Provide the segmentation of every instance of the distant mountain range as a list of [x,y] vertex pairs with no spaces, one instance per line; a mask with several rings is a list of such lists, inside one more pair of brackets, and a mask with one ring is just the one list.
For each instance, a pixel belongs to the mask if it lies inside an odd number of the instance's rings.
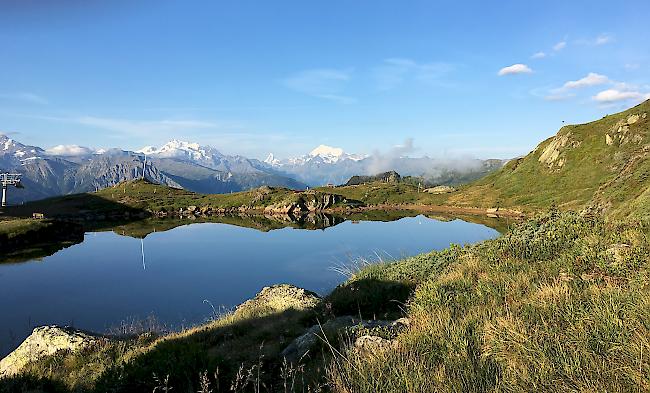
[[92,191],[114,185],[122,181],[135,179],[143,176],[143,167],[147,179],[161,184],[203,193],[222,193],[235,192],[265,185],[278,186],[299,189],[306,188],[305,184],[281,174],[258,160],[252,160],[244,157],[223,155],[214,149],[180,141],[172,141],[158,149],[147,147],[141,153],[116,149],[94,151],[86,148],[58,146],[47,151],[41,148],[22,144],[4,135],[0,135],[0,172],[15,172],[23,174],[24,189],[12,189],[9,194],[9,203],[14,204],[59,195]]
[[23,174],[24,189],[10,190],[10,203],[14,204],[59,195],[92,191],[114,185],[120,182],[142,177],[144,169],[146,179],[166,185],[202,193],[225,193],[241,191],[265,185],[301,189],[328,184],[343,184],[354,175],[372,175],[393,169],[406,176],[420,176],[434,184],[458,184],[476,179],[499,168],[505,163],[501,160],[476,160],[417,158],[381,155],[361,155],[345,153],[342,149],[323,145],[319,146],[306,155],[282,160],[276,159],[271,153],[265,161],[251,159],[238,155],[225,155],[212,147],[177,140],[173,140],[160,147],[147,146],[137,151],[128,151],[119,149],[95,150],[78,146],[57,146],[47,150],[38,147],[26,145],[0,134],[0,172],[10,171]]
[[391,154],[359,155],[346,153],[341,149],[328,146],[320,145],[308,154],[299,157],[282,160],[276,158],[270,153],[264,163],[284,174],[312,186],[318,186],[326,184],[342,184],[346,182],[353,176],[370,176],[389,171],[396,171],[405,176],[418,176],[431,183],[446,185],[455,185],[465,183],[479,178],[502,167],[508,161],[495,159],[487,160],[454,158],[446,159],[423,157],[416,158]]

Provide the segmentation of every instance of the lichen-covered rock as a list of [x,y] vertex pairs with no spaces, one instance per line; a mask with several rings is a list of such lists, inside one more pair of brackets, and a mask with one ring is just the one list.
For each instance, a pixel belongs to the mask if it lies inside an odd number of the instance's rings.
[[305,196],[304,201],[304,205],[308,211],[317,211],[326,209],[331,207],[337,203],[344,201],[344,197],[340,195],[330,194],[314,194]]
[[426,192],[432,194],[442,194],[454,192],[457,190],[454,187],[441,185],[443,186],[437,186],[425,189],[424,192]]
[[109,339],[68,327],[50,326],[42,326],[34,329],[31,335],[15,350],[0,361],[0,377],[11,376],[21,372],[25,366],[48,355],[52,355],[59,351],[67,351],[74,352]]
[[253,299],[248,300],[236,308],[235,316],[258,315],[281,312],[291,309],[298,310],[305,310],[313,308],[318,305],[320,301],[320,297],[316,294],[310,291],[288,284],[281,284],[263,288]]
[[398,344],[398,340],[389,340],[378,336],[368,335],[363,335],[355,340],[354,346],[355,350],[367,355],[375,355],[380,354],[388,350],[392,349],[397,348]]
[[332,207],[336,204],[342,202],[347,202],[343,196],[336,194],[323,193],[310,191],[294,195],[293,195],[291,200],[287,200],[268,206],[264,209],[266,214],[286,214],[297,215],[304,214],[307,212],[315,212],[325,210]]
[[357,331],[367,329],[385,328],[392,331],[395,331],[403,328],[409,326],[410,322],[409,318],[401,318],[395,321],[381,320],[363,320],[350,316],[342,316],[328,321],[320,325],[315,325],[308,329],[281,352],[281,356],[291,363],[296,363],[306,356],[315,345],[326,336],[336,335],[341,334],[345,330],[354,336]]
[[546,165],[550,168],[554,167],[559,168],[563,167],[566,162],[565,158],[561,158],[568,149],[579,147],[580,142],[572,139],[572,132],[568,132],[563,135],[557,135],[543,150],[538,159],[539,162]]

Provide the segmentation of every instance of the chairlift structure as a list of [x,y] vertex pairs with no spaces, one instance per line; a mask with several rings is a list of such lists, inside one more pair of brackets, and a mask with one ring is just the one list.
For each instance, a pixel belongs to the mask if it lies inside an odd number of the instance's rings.
[[21,183],[21,174],[13,173],[0,173],[0,183],[2,187],[2,199],[1,206],[6,208],[7,204],[7,191],[9,186],[13,186],[17,188],[24,188]]

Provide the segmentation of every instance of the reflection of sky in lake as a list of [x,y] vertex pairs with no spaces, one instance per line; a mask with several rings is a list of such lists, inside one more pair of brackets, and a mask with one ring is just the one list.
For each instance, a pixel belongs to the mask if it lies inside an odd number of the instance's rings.
[[174,327],[197,323],[210,315],[212,311],[206,299],[216,306],[232,307],[255,295],[262,287],[278,283],[288,283],[325,294],[345,278],[332,269],[361,256],[376,260],[375,254],[397,258],[447,247],[451,243],[464,244],[498,236],[496,231],[484,226],[461,221],[443,222],[419,216],[391,222],[347,222],[325,230],[300,230],[288,228],[266,232],[223,224],[198,224],[179,227],[169,231],[150,234],[144,241],[146,269],[142,265],[141,240],[117,235],[111,232],[87,233],[83,243],[70,247],[42,260],[10,265],[0,265],[0,354],[4,354],[20,343],[33,326],[47,324],[67,324],[88,330],[103,331],[129,318],[145,318],[153,313],[160,321]]

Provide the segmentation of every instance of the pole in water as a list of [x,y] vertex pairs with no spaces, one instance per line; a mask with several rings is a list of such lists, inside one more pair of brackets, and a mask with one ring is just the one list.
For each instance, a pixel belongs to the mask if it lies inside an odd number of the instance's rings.
[[141,250],[142,258],[143,270],[146,270],[145,258],[144,247],[143,239],[141,239]]
[[6,197],[7,187],[3,185],[2,188],[2,200],[1,205],[2,207],[6,207]]

